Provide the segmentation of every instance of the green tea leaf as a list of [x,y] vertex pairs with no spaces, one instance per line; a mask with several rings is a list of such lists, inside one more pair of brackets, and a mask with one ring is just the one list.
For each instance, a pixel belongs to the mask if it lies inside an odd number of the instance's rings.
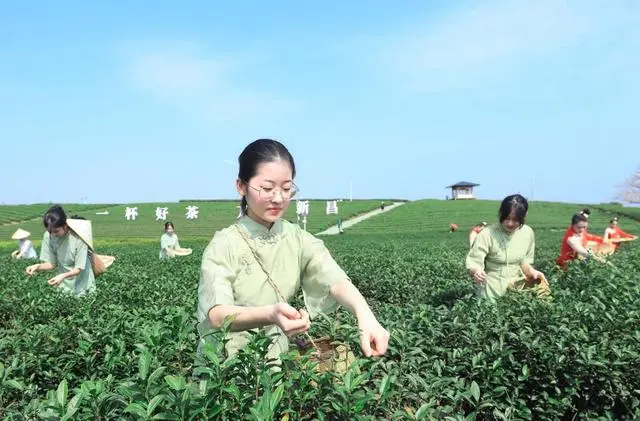
[[277,407],[281,400],[283,396],[284,392],[284,385],[280,384],[276,389],[271,397],[270,402],[270,407],[272,411]]
[[470,387],[470,391],[476,402],[479,401],[480,397],[480,389],[478,384],[474,381],[473,380]]
[[146,419],[147,417],[146,405],[143,404],[138,402],[134,402],[127,406],[124,411],[126,413],[130,413],[135,415],[139,417],[139,418]]
[[424,404],[416,411],[415,415],[415,419],[424,419],[429,408],[429,406],[428,404]]
[[391,385],[391,380],[389,375],[385,375],[382,380],[379,389],[379,393],[381,397],[384,397],[389,392]]
[[3,383],[3,386],[16,390],[24,391],[24,385],[16,380],[14,379],[10,380],[8,380]]
[[147,352],[145,351],[140,354],[138,363],[139,371],[139,376],[142,380],[146,380],[148,375],[150,365],[151,361],[151,355]]
[[67,406],[67,410],[65,415],[63,418],[63,420],[67,419],[71,419],[76,413],[78,410],[80,406],[81,401],[83,397],[83,393],[78,393],[70,400]]
[[149,417],[151,416],[157,407],[163,400],[166,397],[163,395],[159,395],[152,398],[149,403],[146,412],[146,416]]
[[164,377],[164,378],[167,383],[170,387],[172,389],[176,391],[178,391],[182,389],[183,384],[182,379],[175,376],[169,375],[168,375]]
[[68,388],[67,380],[65,378],[59,385],[57,389],[57,394],[56,396],[58,405],[61,407],[65,406],[67,400]]

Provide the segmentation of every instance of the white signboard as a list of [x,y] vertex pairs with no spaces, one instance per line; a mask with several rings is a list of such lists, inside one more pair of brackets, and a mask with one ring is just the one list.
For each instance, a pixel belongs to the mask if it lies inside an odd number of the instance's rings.
[[326,209],[326,213],[327,215],[334,214],[338,214],[338,208],[337,201],[333,200],[334,201],[327,201],[326,204],[327,204]]

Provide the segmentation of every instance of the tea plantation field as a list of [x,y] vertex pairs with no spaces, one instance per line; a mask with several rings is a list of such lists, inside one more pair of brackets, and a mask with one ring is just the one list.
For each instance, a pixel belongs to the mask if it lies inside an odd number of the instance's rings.
[[[25,221],[36,219],[41,219],[44,213],[52,205],[48,204],[35,204],[31,205],[0,205],[0,230],[4,226],[11,225],[15,225]],[[79,213],[86,213],[93,210],[98,211],[111,207],[113,205],[67,204],[62,204],[63,207],[68,210],[70,214]],[[11,231],[11,227],[5,229]]]
[[[193,255],[163,263],[157,260],[159,244],[140,241],[116,242],[105,239],[98,243],[101,252],[119,257],[98,283],[98,293],[78,301],[55,294],[46,283],[47,273],[30,278],[22,274],[28,262],[11,261],[7,242],[0,248],[0,418],[17,419],[364,419],[639,419],[640,405],[640,248],[636,243],[625,244],[611,259],[616,268],[594,264],[572,265],[566,274],[552,268],[567,221],[582,206],[554,204],[531,207],[529,220],[536,232],[536,267],[548,274],[553,293],[552,300],[534,298],[530,292],[511,293],[493,305],[477,300],[464,267],[468,229],[478,220],[496,221],[497,202],[452,202],[422,201],[410,203],[354,226],[343,235],[322,238],[392,334],[388,354],[375,360],[361,357],[356,326],[349,312],[341,309],[331,323],[320,318],[311,325],[313,336],[328,334],[350,343],[358,359],[353,371],[335,382],[328,374],[320,375],[292,352],[285,358],[282,372],[272,375],[261,358],[265,351],[266,338],[257,335],[251,346],[236,359],[221,363],[221,346],[209,353],[206,365],[194,364],[196,344],[195,317],[200,257],[208,240],[193,236],[187,245],[194,248]],[[601,234],[610,216],[594,210],[590,232]],[[640,223],[622,217],[621,225],[627,232],[640,233]],[[459,223],[461,232],[447,233],[449,221]]]
[[[485,200],[462,201],[421,200],[400,207],[392,212],[383,214],[378,217],[364,221],[349,229],[349,234],[384,234],[392,232],[396,234],[413,234],[418,232],[436,235],[448,232],[450,223],[458,224],[460,230],[468,234],[475,224],[485,221],[491,223],[496,222],[499,203]],[[530,202],[530,210],[527,221],[535,230],[554,230],[563,232],[569,224],[573,214],[581,210],[585,205],[545,202],[534,202]],[[589,231],[602,236],[613,214],[599,210],[594,206],[587,205],[592,211]],[[635,221],[628,219],[621,221],[621,227],[625,229],[627,221],[635,225]],[[618,213],[627,212],[635,208],[626,208],[620,207]],[[388,229],[393,224],[393,230]]]
[[611,215],[621,215],[637,220],[635,221],[640,221],[640,206],[629,207],[625,207],[618,205],[607,204],[605,205],[600,205],[596,207],[598,210],[602,211]]

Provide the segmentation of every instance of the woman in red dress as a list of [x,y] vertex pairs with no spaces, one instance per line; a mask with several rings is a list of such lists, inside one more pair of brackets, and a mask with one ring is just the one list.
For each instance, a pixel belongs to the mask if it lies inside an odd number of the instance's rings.
[[[566,231],[562,241],[560,256],[556,259],[556,263],[562,268],[565,269],[568,262],[578,258],[587,258],[592,257],[600,262],[604,262],[603,258],[597,254],[591,249],[595,249],[600,253],[606,253],[610,252],[608,245],[604,244],[604,238],[587,233],[588,223],[588,216],[581,212],[572,216],[571,225]],[[595,243],[595,247],[589,245]]]
[[620,245],[621,240],[624,241],[629,241],[637,239],[637,236],[632,235],[625,232],[618,227],[618,218],[616,217],[610,221],[609,227],[605,229],[604,236],[604,241],[612,243],[614,248],[617,249]]

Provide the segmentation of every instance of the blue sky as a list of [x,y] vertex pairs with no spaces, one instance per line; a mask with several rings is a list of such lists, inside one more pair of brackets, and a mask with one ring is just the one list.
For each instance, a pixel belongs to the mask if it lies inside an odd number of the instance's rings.
[[305,197],[347,197],[351,181],[354,197],[445,198],[446,186],[462,179],[479,183],[478,197],[496,199],[517,191],[538,200],[597,202],[611,200],[619,183],[640,165],[640,1],[507,1],[494,2],[401,1],[331,2],[304,5],[299,2],[170,2],[166,1],[38,2],[3,1],[0,5],[0,133],[4,159],[0,169],[0,203],[75,202],[86,196],[90,202],[174,201],[183,198],[235,198],[236,161],[245,144],[261,136],[282,140],[293,153],[298,165],[297,183]]

